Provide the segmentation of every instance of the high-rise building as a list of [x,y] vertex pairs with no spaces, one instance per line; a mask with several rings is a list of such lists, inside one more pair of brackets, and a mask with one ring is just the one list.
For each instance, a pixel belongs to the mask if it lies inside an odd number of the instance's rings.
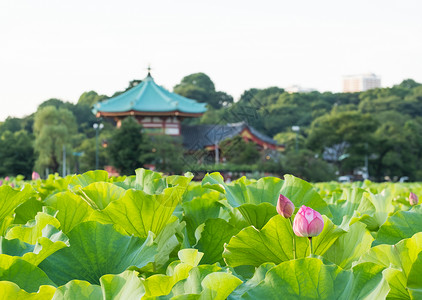
[[343,92],[358,92],[365,91],[370,89],[377,88],[381,87],[381,78],[376,75],[372,73],[367,73],[369,74],[352,75],[344,76],[343,81]]

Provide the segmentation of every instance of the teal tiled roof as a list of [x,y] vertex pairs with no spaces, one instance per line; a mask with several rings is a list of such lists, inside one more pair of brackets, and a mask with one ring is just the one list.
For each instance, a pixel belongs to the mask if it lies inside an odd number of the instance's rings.
[[96,104],[94,106],[93,113],[121,113],[133,111],[144,112],[170,112],[175,111],[192,114],[203,114],[206,110],[206,103],[200,103],[195,100],[190,99],[168,91],[155,83],[152,77],[149,74],[141,83],[129,90],[117,96]]

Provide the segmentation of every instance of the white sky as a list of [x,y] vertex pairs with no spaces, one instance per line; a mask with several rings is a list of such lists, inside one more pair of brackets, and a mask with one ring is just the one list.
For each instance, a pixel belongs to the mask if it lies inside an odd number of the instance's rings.
[[152,74],[157,83],[171,90],[186,75],[197,72],[203,72],[210,76],[218,89],[233,95],[237,99],[244,90],[254,87],[261,88],[272,86],[286,87],[295,84],[323,91],[340,91],[342,75],[372,72],[382,77],[382,86],[390,86],[410,77],[422,83],[422,1],[368,0],[341,1],[337,0],[261,1],[197,1],[83,0],[62,1],[52,0],[0,0],[0,121],[9,116],[22,116],[34,112],[39,104],[52,97],[75,103],[84,91],[94,90],[101,94],[110,95],[127,87],[129,80],[145,78],[148,63],[153,67]]

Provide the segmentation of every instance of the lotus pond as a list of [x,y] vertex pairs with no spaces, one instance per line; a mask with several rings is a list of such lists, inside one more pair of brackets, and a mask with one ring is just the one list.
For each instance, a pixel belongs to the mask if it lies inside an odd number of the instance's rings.
[[[11,186],[5,181],[0,188],[0,299],[268,299],[422,299],[422,209],[420,204],[412,205],[408,201],[410,192],[422,196],[422,183],[372,183],[368,181],[345,184],[331,183],[310,184],[291,175],[285,175],[284,180],[268,176],[257,181],[244,178],[226,184],[219,173],[207,174],[201,182],[192,182],[192,174],[166,177],[152,171],[138,169],[135,176],[110,178],[105,171],[95,171],[61,178],[57,176],[26,182],[19,180]],[[294,203],[278,203],[280,195]],[[312,240],[308,237],[306,229],[312,226]],[[310,222],[306,226],[295,222]]]

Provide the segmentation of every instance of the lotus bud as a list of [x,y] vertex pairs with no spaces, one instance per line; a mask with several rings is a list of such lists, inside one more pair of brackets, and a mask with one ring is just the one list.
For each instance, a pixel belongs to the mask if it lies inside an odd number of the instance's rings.
[[3,184],[3,180],[0,180],[0,186],[4,185]]
[[290,200],[286,197],[280,193],[276,208],[278,213],[279,214],[283,216],[285,218],[290,218],[292,215],[295,209],[295,207],[291,200]]
[[36,172],[34,171],[32,174],[32,180],[36,180],[40,179],[40,175]]
[[10,180],[9,176],[6,176],[4,179],[4,181],[9,181]]
[[314,210],[310,208],[303,205],[299,210],[294,219],[293,226],[293,230],[296,235],[300,237],[313,237],[319,235],[322,231],[324,226],[324,222],[321,214]]
[[416,205],[418,204],[418,197],[415,193],[411,192],[410,192],[409,196],[409,200],[408,198],[410,205],[413,205],[411,206]]

